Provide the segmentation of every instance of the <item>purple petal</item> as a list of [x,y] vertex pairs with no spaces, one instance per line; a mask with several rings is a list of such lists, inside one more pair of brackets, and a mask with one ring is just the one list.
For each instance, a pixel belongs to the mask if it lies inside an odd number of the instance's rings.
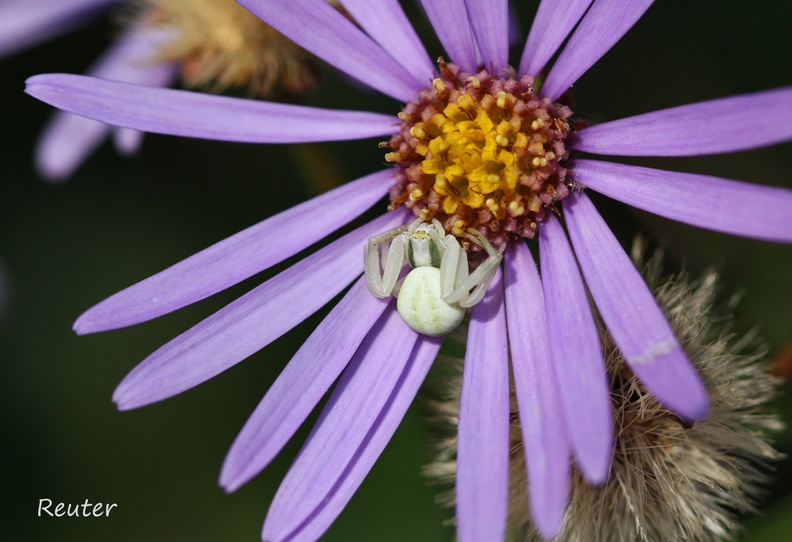
[[526,245],[520,241],[509,244],[505,259],[505,294],[508,329],[514,381],[524,445],[529,497],[533,524],[544,538],[551,539],[559,533],[569,497],[570,475],[570,452],[560,398],[564,391],[558,383],[553,366],[542,286],[536,265]]
[[559,385],[563,390],[561,398],[572,447],[583,475],[590,483],[597,484],[604,482],[608,475],[613,449],[612,414],[609,389],[601,344],[583,283],[573,254],[560,223],[555,216],[550,215],[540,227],[540,262],[551,350]]
[[652,4],[654,0],[635,0],[627,2],[623,0],[596,0],[586,14],[548,74],[542,90],[543,95],[555,100],[569,88],[584,73],[592,66],[617,42],[622,38]]
[[605,123],[581,130],[575,137],[573,148],[602,155],[631,156],[685,156],[714,154],[752,149],[785,141],[792,139],[792,86],[778,89],[691,104],[662,110]]
[[286,143],[357,139],[393,134],[398,120],[394,117],[373,113],[353,111],[340,111],[212,95],[196,92],[148,87],[70,74],[42,74],[27,79],[27,93],[53,106],[112,125],[150,132],[200,138],[253,143]]
[[501,272],[499,270],[483,301],[473,307],[471,317],[465,359],[459,417],[456,486],[456,511],[457,531],[459,542],[502,541],[505,535],[508,506],[509,451],[509,356]]
[[234,491],[264,469],[292,436],[332,385],[343,370],[365,337],[388,305],[388,301],[375,298],[367,289],[365,279],[361,278],[315,330],[295,355],[270,388],[235,440],[225,460],[219,482],[228,491]]
[[323,499],[319,506],[294,534],[289,537],[289,542],[312,542],[322,535],[344,508],[369,472],[396,430],[417,393],[439,350],[443,337],[430,337],[419,335],[410,359],[393,393],[353,458],[343,471],[330,494]]
[[453,62],[457,64],[465,72],[474,73],[477,67],[476,46],[466,6],[464,0],[421,0],[422,6],[440,41]]
[[509,30],[509,9],[507,0],[467,0],[467,9],[477,43],[482,55],[485,67],[492,70],[492,73],[499,73],[508,66]]
[[397,0],[379,0],[375,2],[368,0],[342,0],[341,4],[358,24],[419,82],[428,85],[435,76],[435,68],[427,52]]
[[144,133],[139,131],[126,128],[115,128],[112,133],[113,137],[113,142],[117,152],[122,155],[126,156],[130,156],[136,153],[139,149],[142,143]]
[[7,56],[70,31],[87,22],[121,0],[60,0],[56,2],[49,0],[5,0],[0,6],[0,58]]
[[585,194],[579,191],[570,195],[564,202],[564,214],[572,244],[594,301],[610,333],[630,367],[650,393],[668,408],[689,420],[701,420],[706,416],[708,408],[707,392],[695,369],[687,358],[665,317],[639,273],[610,230]]
[[564,41],[588,8],[593,0],[543,0],[540,4],[527,39],[520,64],[519,73],[535,76],[539,74]]
[[422,85],[385,51],[324,0],[238,0],[238,2],[271,26],[302,47],[338,69],[393,98],[403,102],[414,100]]
[[160,348],[142,362],[121,382],[114,395],[114,400],[120,409],[124,410],[138,407],[176,395],[209,379],[256,352],[292,328],[333,298],[362,272],[361,248],[371,236],[404,223],[404,213],[389,213],[356,230],[301,261],[233,302]]
[[792,242],[792,190],[775,187],[763,186],[703,175],[666,171],[635,166],[588,160],[575,160],[571,165],[577,181],[594,190],[629,205],[667,218],[700,227],[734,235],[776,242]]
[[41,133],[35,149],[35,163],[37,171],[46,179],[52,182],[62,182],[69,178],[90,155],[98,148],[111,132],[112,128],[106,124],[62,111],[56,111],[51,117]]
[[391,171],[385,170],[347,184],[276,215],[211,246],[164,270],[104,300],[81,315],[73,326],[78,335],[130,326],[161,316],[214,294],[282,261],[314,243],[362,213],[386,193],[391,183]]
[[175,66],[157,61],[162,48],[176,38],[171,30],[154,29],[141,26],[131,28],[122,34],[104,54],[87,70],[88,74],[100,78],[152,86],[162,86],[171,83],[175,77]]
[[[42,133],[36,148],[36,165],[41,174],[52,181],[61,181],[69,178],[82,163],[103,141],[111,131],[110,127],[99,122],[70,113],[59,111],[54,114]],[[137,28],[124,33],[87,72],[90,76],[150,86],[165,86],[171,83],[175,77],[175,70],[172,65],[155,62],[160,46],[172,37],[170,33],[153,30],[145,30]]]
[[363,443],[395,388],[409,360],[418,335],[403,323],[397,311],[391,307],[374,326],[350,362],[312,431],[280,486],[269,509],[263,530],[262,539],[274,541],[286,540],[318,508],[337,483]]

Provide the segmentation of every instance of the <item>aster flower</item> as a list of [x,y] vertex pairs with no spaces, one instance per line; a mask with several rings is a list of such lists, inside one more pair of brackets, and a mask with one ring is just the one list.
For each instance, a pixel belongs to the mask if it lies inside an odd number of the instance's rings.
[[121,0],[62,0],[56,3],[45,0],[1,0],[0,5],[0,58],[3,58],[73,30],[90,21],[121,2]]
[[[711,412],[709,418],[691,426],[656,401],[636,378],[606,330],[601,330],[616,424],[616,444],[610,479],[602,486],[590,486],[578,473],[573,477],[569,507],[556,542],[624,542],[637,540],[679,542],[732,540],[738,531],[738,516],[756,512],[756,503],[768,481],[767,462],[781,457],[771,444],[771,436],[783,428],[778,416],[768,411],[767,405],[778,395],[779,381],[771,375],[765,347],[753,334],[737,335],[732,328],[736,297],[720,307],[716,300],[719,288],[717,272],[708,271],[694,281],[684,273],[667,277],[662,276],[662,255],[655,255],[641,271],[711,394]],[[439,369],[430,380],[431,398],[425,401],[425,410],[435,430],[437,456],[424,470],[430,481],[447,486],[454,485],[459,408],[464,366],[462,357],[442,353],[438,358]],[[514,389],[511,393],[509,539],[524,541],[538,540],[536,525],[526,513],[525,494],[527,489],[522,425]],[[464,349],[465,333],[455,333],[449,336],[451,344]],[[437,495],[443,505],[453,505],[453,490]],[[634,254],[641,254],[640,243],[636,243]]]
[[[121,0],[65,0],[55,3],[44,0],[5,0],[0,6],[0,58],[10,55],[73,30],[121,4]],[[46,179],[60,181],[70,177],[83,161],[112,133],[116,147],[122,154],[132,154],[140,147],[142,133],[122,128],[112,128],[102,123],[64,112],[56,112],[42,132],[35,153],[36,167]],[[160,30],[148,29],[139,25],[132,25],[119,35],[113,44],[86,72],[92,76],[154,86],[166,86],[174,80],[175,72],[169,63],[155,62],[157,50],[169,36]]]
[[[650,6],[651,1],[542,1],[516,72],[508,67],[506,1],[489,0],[423,1],[423,7],[451,61],[434,66],[397,2],[342,1],[362,31],[319,0],[239,2],[271,26],[338,69],[407,105],[397,117],[370,112],[328,110],[143,87],[73,75],[51,74],[29,78],[28,93],[53,105],[116,126],[184,136],[258,143],[292,143],[390,136],[386,158],[397,166],[373,173],[253,226],[101,302],[80,317],[74,327],[81,334],[135,325],[203,299],[283,260],[336,231],[389,192],[393,211],[331,243],[253,290],[154,352],[125,378],[113,397],[122,410],[143,406],[194,387],[259,350],[335,297],[361,274],[360,249],[369,238],[418,218],[428,224],[428,234],[459,239],[474,272],[481,259],[478,243],[503,249],[503,271],[496,267],[484,300],[472,307],[460,409],[457,512],[459,540],[501,540],[505,534],[507,508],[509,447],[509,351],[525,440],[531,514],[544,537],[557,535],[568,499],[571,457],[588,483],[604,483],[613,458],[613,420],[605,362],[586,287],[628,365],[652,397],[690,423],[707,417],[708,393],[643,280],[587,196],[584,187],[668,218],[727,233],[783,242],[792,241],[792,191],[570,156],[570,150],[602,155],[683,156],[744,150],[787,140],[792,136],[792,89],[773,90],[663,110],[576,130],[566,90],[620,39]],[[400,321],[391,300],[374,298],[359,278],[284,369],[238,436],[223,466],[220,483],[231,492],[261,471],[280,450],[339,376],[340,380],[272,504],[262,533],[265,540],[314,540],[341,511],[393,433],[438,350],[441,339],[418,334]],[[541,279],[523,238],[539,237]],[[544,79],[536,79],[568,36],[568,41]]]
[[[302,92],[316,85],[314,69],[306,52],[231,0],[126,0],[121,11],[124,27],[107,51],[85,71],[94,77],[155,87],[168,87],[178,78],[188,87],[221,91],[230,86],[249,88],[252,94],[270,97],[276,90],[291,93]],[[112,135],[116,149],[123,155],[135,154],[142,143],[142,132],[121,127],[115,127],[66,112],[56,112],[44,129],[36,148],[35,158],[37,169],[50,181],[66,180],[108,136]],[[0,4],[0,58],[23,47],[73,29],[77,25],[123,3],[118,0],[65,0],[54,6],[38,0],[8,0]]]
[[[114,146],[120,154],[128,156],[136,153],[142,144],[143,132],[120,127],[112,127],[100,122],[60,110],[51,117],[41,133],[35,149],[35,163],[38,170],[47,180],[62,181],[68,179],[80,166],[108,137],[112,136]],[[88,68],[87,73],[95,77],[157,87],[167,86],[176,79],[175,65],[155,61],[157,52],[170,38],[169,33],[135,24],[121,34],[101,57]]]

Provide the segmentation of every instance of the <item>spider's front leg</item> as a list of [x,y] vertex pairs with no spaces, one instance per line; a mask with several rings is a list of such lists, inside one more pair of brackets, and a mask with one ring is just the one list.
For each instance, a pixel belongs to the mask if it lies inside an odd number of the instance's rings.
[[[404,225],[370,238],[364,249],[364,271],[368,289],[373,295],[379,298],[386,298],[391,295],[395,287],[400,271],[404,264],[405,256],[405,246],[410,241],[406,233],[410,226]],[[390,241],[390,245],[384,261],[384,270],[381,270],[380,244]]]
[[444,238],[444,252],[440,267],[441,293],[442,299],[447,303],[452,303],[459,302],[468,293],[463,290],[456,288],[456,286],[464,283],[469,274],[469,266],[466,252],[461,246],[457,239],[453,235],[449,235]]
[[[481,301],[494,277],[502,258],[502,252],[495,249],[482,233],[470,228],[464,235],[469,239],[485,249],[487,256],[472,273],[469,273],[467,257],[465,252],[456,240],[447,242],[446,255],[442,264],[446,265],[446,258],[450,257],[445,274],[441,265],[441,280],[445,279],[447,288],[447,282],[453,274],[454,280],[452,291],[444,290],[443,300],[448,303],[457,302],[461,307],[468,308],[473,306]],[[453,264],[456,264],[456,272],[453,273]]]

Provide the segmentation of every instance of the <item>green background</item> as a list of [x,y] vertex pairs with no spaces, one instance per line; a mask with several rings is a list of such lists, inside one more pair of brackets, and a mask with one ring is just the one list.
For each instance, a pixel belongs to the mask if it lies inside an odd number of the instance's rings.
[[[95,302],[241,229],[300,202],[338,182],[376,170],[384,162],[375,140],[300,147],[233,144],[147,135],[142,151],[132,160],[118,156],[109,144],[102,147],[68,183],[54,186],[38,176],[32,166],[32,149],[50,108],[21,93],[25,77],[42,72],[80,72],[105,48],[114,26],[104,20],[0,63],[0,149],[3,167],[0,182],[0,261],[8,281],[7,306],[0,320],[0,398],[3,504],[0,510],[0,536],[4,540],[114,541],[257,540],[269,501],[307,433],[308,423],[268,469],[230,496],[216,486],[220,465],[231,442],[274,378],[321,318],[317,315],[233,369],[173,399],[131,412],[118,413],[109,399],[117,382],[148,353],[284,266],[280,266],[201,303],[134,328],[77,338],[69,328],[76,317]],[[764,0],[749,4],[741,1],[659,1],[625,38],[575,86],[576,111],[602,121],[681,104],[790,84],[792,7],[787,3]],[[666,248],[671,262],[697,272],[714,263],[721,266],[725,290],[745,292],[737,314],[744,331],[756,325],[775,351],[792,337],[792,247],[740,239],[703,231],[597,200],[610,223],[625,242],[638,224]],[[442,525],[451,513],[432,504],[435,489],[425,484],[418,471],[430,456],[424,423],[414,408],[353,500],[323,540],[452,540],[453,530]],[[654,166],[713,174],[768,185],[792,186],[792,145],[726,156],[640,161]],[[792,530],[792,464],[780,462],[761,517],[749,519],[746,540],[777,541]],[[303,103],[396,113],[397,103],[351,86],[325,68],[322,89],[304,97]],[[109,518],[37,518],[36,509],[40,498],[69,503],[118,503]],[[519,9],[525,33],[537,2],[526,2]],[[792,422],[792,398],[788,392],[775,406]],[[779,436],[779,449],[792,452],[790,432]],[[441,51],[430,41],[430,55]]]

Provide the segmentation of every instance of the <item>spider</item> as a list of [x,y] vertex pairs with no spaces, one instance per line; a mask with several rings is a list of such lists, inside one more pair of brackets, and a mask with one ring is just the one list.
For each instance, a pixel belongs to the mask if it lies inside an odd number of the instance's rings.
[[[455,236],[446,234],[437,218],[429,222],[419,218],[408,224],[370,238],[365,248],[365,274],[368,288],[372,294],[379,298],[387,298],[397,289],[397,309],[403,321],[415,331],[430,336],[439,336],[448,334],[460,324],[465,314],[465,309],[473,306],[482,300],[493,278],[502,259],[502,251],[497,251],[480,232],[469,228],[463,235],[487,251],[487,257],[470,274],[467,255]],[[388,241],[390,245],[383,263],[384,270],[381,274],[379,245]],[[413,268],[398,285],[399,276],[405,262],[405,247],[407,262]]]

